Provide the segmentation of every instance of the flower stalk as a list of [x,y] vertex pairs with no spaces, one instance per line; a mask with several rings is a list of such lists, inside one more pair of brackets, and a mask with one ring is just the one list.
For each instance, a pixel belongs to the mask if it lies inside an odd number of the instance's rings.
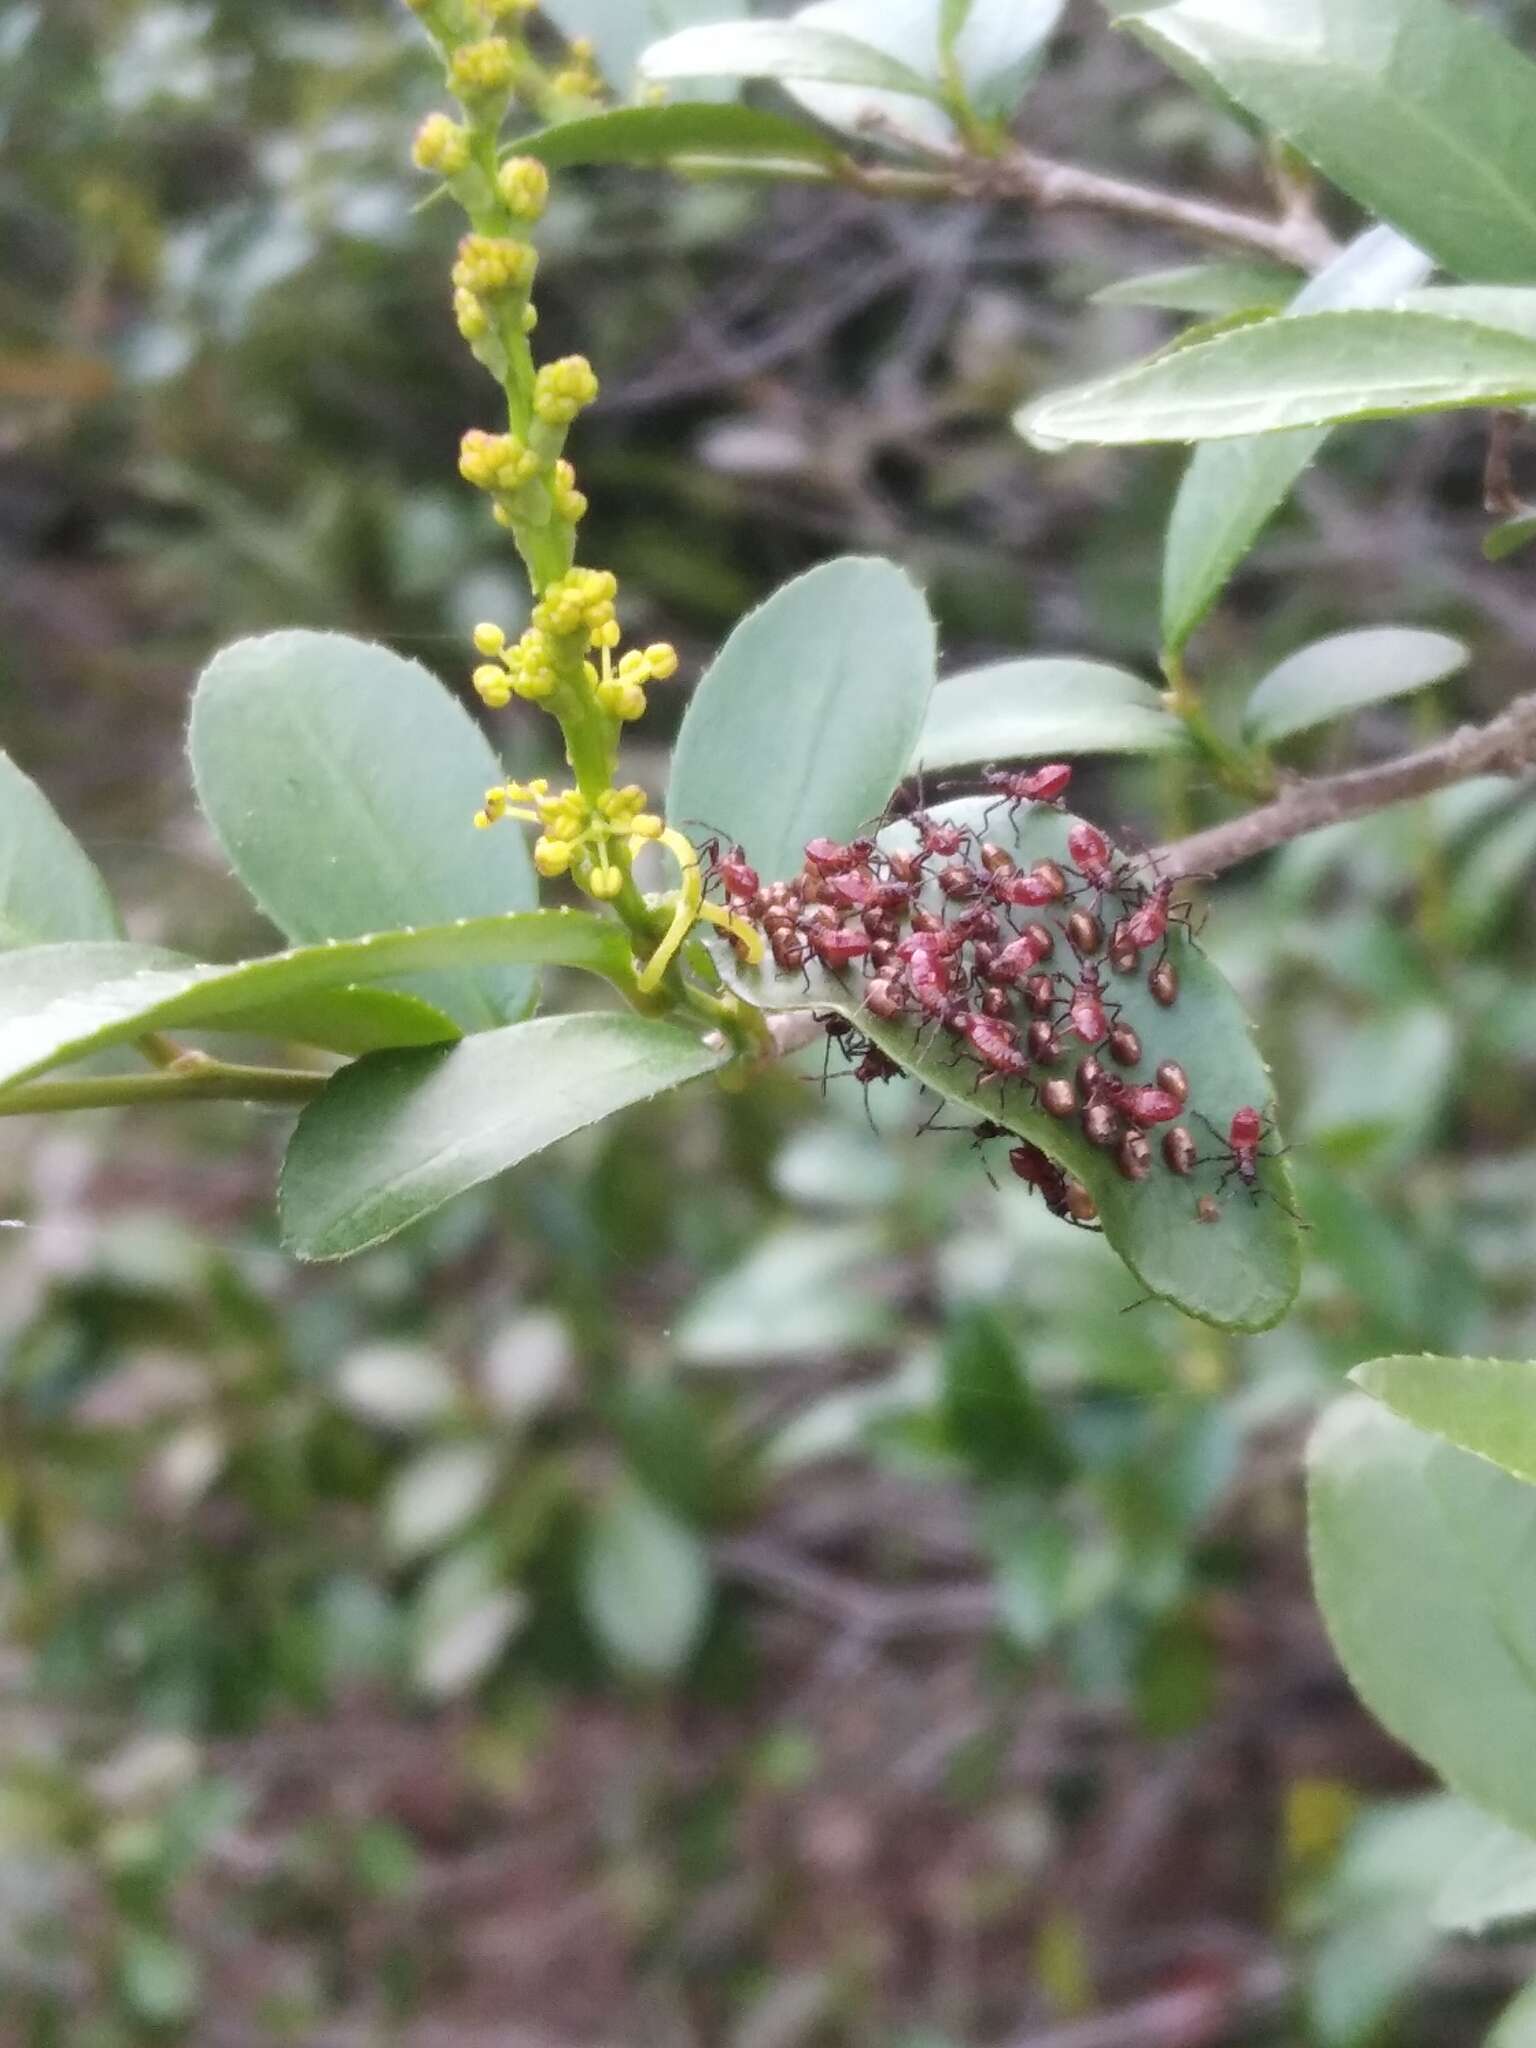
[[[599,397],[598,377],[580,354],[539,363],[535,358],[537,253],[530,234],[549,201],[549,173],[534,157],[501,155],[501,132],[517,100],[545,115],[595,103],[601,89],[589,45],[572,42],[563,68],[552,72],[529,47],[523,31],[536,0],[407,0],[438,52],[460,116],[432,113],[417,132],[413,154],[419,167],[438,176],[469,218],[452,273],[454,317],[469,348],[503,392],[505,426],[466,432],[460,447],[459,473],[489,497],[493,517],[509,534],[527,571],[534,601],[529,627],[514,644],[494,621],[476,628],[474,686],[488,709],[504,709],[514,696],[543,708],[560,726],[573,786],[553,793],[546,782],[508,783],[487,791],[474,823],[485,830],[508,818],[537,826],[534,865],[545,878],[563,877],[625,922],[635,946],[638,994],[693,1015],[744,1047],[761,1042],[762,1025],[737,998],[684,972],[699,956],[683,942],[698,921],[722,922],[705,903],[695,849],[648,807],[643,789],[615,783],[622,728],[645,714],[648,688],[677,674],[678,656],[665,642],[622,651],[617,579],[609,571],[578,565],[576,538],[588,504],[565,448],[574,423]],[[633,859],[647,844],[663,842],[680,865],[680,885],[664,898],[648,902],[633,880]]]

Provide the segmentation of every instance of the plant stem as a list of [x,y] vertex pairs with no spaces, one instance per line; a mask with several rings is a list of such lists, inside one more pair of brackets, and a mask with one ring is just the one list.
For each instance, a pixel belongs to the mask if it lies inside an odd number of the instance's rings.
[[1487,774],[1520,777],[1536,767],[1536,691],[1518,698],[1487,726],[1463,728],[1430,746],[1381,764],[1332,776],[1291,782],[1274,801],[1226,823],[1199,832],[1159,849],[1155,858],[1169,872],[1215,874],[1311,832]]
[[153,1073],[100,1077],[71,1081],[39,1081],[0,1092],[0,1117],[105,1108],[121,1108],[186,1101],[226,1100],[303,1106],[323,1089],[329,1077],[325,1073],[225,1063],[200,1052],[180,1054],[175,1064]]
[[1165,696],[1166,707],[1178,716],[1217,780],[1236,794],[1252,797],[1266,797],[1274,793],[1274,775],[1264,762],[1228,742],[1213,723],[1180,654],[1168,652],[1161,663],[1168,686]]

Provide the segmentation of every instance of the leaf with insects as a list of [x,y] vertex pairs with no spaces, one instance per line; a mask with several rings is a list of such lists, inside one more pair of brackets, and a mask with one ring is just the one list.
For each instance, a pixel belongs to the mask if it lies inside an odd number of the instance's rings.
[[[771,963],[751,969],[721,948],[723,970],[743,992],[767,1009],[832,1011],[856,1021],[857,1029],[931,1090],[979,1120],[990,1119],[1028,1139],[1084,1184],[1096,1203],[1107,1240],[1151,1294],[1219,1327],[1268,1328],[1285,1314],[1299,1286],[1299,1240],[1287,1167],[1266,1144],[1252,1198],[1228,1172],[1230,1162],[1219,1135],[1240,1106],[1268,1109],[1273,1089],[1236,994],[1195,942],[1175,924],[1168,934],[1167,957],[1178,978],[1177,1001],[1164,1008],[1150,991],[1146,970],[1122,976],[1103,966],[1107,997],[1141,1039],[1142,1058],[1127,1080],[1150,1083],[1160,1063],[1172,1060],[1184,1068],[1191,1086],[1190,1114],[1179,1121],[1196,1138],[1202,1159],[1188,1176],[1176,1175],[1161,1160],[1160,1129],[1149,1133],[1154,1160],[1151,1176],[1138,1184],[1123,1178],[1112,1154],[1089,1144],[1075,1116],[1060,1121],[1037,1104],[1032,1088],[981,1081],[977,1064],[957,1057],[953,1039],[904,1019],[886,1021],[868,1011],[859,963],[838,975],[814,963],[786,974]],[[1011,822],[1006,810],[995,806],[985,832],[1025,867],[1046,858],[1065,863],[1071,818],[1045,806],[1021,806]],[[934,809],[929,815],[980,829],[989,809],[984,799],[968,799]],[[1059,912],[1044,916],[1056,929],[1055,968],[1070,960]],[[916,845],[912,827],[902,822],[881,835],[889,846]],[[1042,1077],[1071,1075],[1076,1062],[1068,1039],[1062,1065],[1040,1071]],[[1110,895],[1103,914],[1110,924],[1126,905]],[[1201,1221],[1202,1197],[1215,1201],[1215,1221]],[[930,887],[924,900],[936,909],[942,901]]]

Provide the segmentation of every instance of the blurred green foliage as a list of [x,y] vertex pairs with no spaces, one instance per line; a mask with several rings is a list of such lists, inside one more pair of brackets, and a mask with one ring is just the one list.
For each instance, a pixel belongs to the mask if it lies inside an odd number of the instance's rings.
[[[1351,1704],[1315,1625],[1302,1566],[1296,1446],[1345,1369],[1376,1351],[1536,1353],[1530,810],[1493,782],[1307,839],[1220,894],[1206,940],[1262,1022],[1311,1223],[1304,1307],[1281,1331],[1237,1341],[1144,1306],[1100,1243],[1051,1219],[899,1087],[870,1102],[811,1058],[748,1092],[637,1111],[338,1272],[298,1273],[274,1250],[267,1213],[273,1134],[246,1115],[7,1127],[0,1334],[0,2026],[19,2043],[324,2041],[537,2023],[551,2040],[991,2047],[1105,2002],[1207,1980],[1236,2002],[1256,1957],[1279,1959],[1282,1995],[1232,2024],[1232,2040],[1470,2042],[1522,1971],[1496,1947],[1440,1964],[1424,1898],[1446,1855],[1444,1802],[1376,1813],[1337,1856],[1361,1803],[1421,1782]],[[189,673],[233,633],[303,622],[381,636],[461,679],[474,617],[518,615],[515,568],[451,465],[483,394],[448,316],[444,216],[418,205],[404,143],[432,85],[411,29],[376,0],[262,6],[53,0],[0,13],[0,711],[6,743],[69,809],[149,936],[234,954],[250,936],[193,827],[176,760]],[[1031,457],[1006,426],[1021,396],[1163,332],[1153,311],[1084,303],[1093,287],[1184,253],[1105,226],[1037,224],[992,209],[935,216],[620,175],[563,176],[544,238],[546,326],[581,339],[610,393],[584,431],[599,550],[635,590],[639,617],[701,656],[754,596],[838,547],[880,546],[929,581],[950,666],[1046,650],[1147,658],[1171,468],[1155,457]],[[1462,633],[1477,652],[1464,683],[1368,714],[1361,743],[1382,752],[1498,702],[1533,640],[1518,584],[1477,558],[1476,429],[1448,422],[1346,436],[1198,644],[1216,710],[1306,636],[1393,616]],[[1085,16],[1063,42],[1039,118],[1085,152],[1192,181],[1248,178],[1248,144]],[[1211,793],[1144,764],[1097,777],[1095,803],[1149,838],[1205,815]]]

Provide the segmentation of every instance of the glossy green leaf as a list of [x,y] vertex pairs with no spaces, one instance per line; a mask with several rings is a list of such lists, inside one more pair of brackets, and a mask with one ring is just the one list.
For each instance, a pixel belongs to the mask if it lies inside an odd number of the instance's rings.
[[1421,1356],[1397,1356],[1365,1362],[1350,1377],[1364,1390],[1403,1419],[1497,1465],[1520,1478],[1536,1483],[1536,1362]]
[[68,940],[111,940],[120,936],[120,923],[111,898],[97,870],[36,784],[0,751],[0,951]]
[[[471,818],[485,788],[503,779],[504,769],[472,719],[425,669],[381,647],[329,634],[286,632],[239,643],[217,656],[198,682],[188,742],[199,799],[233,867],[266,914],[292,942],[310,942],[532,908],[538,891],[520,831],[474,832]],[[471,1030],[503,1023],[530,1006],[535,978],[524,968],[497,964],[433,975],[413,988]]]
[[849,35],[796,22],[744,21],[688,28],[646,49],[640,63],[645,77],[658,81],[729,77],[834,84],[873,88],[905,97],[934,98],[935,83],[876,48]]
[[1300,649],[1275,666],[1257,685],[1245,708],[1244,725],[1248,738],[1268,744],[1343,718],[1365,707],[1411,693],[1456,674],[1470,662],[1470,650],[1458,640],[1439,633],[1400,627],[1372,627],[1336,634]]
[[603,76],[622,97],[628,95],[634,82],[641,53],[655,39],[700,23],[721,23],[749,12],[747,0],[542,0],[542,10],[567,36],[591,38]]
[[708,1557],[701,1540],[632,1482],[620,1483],[596,1512],[588,1537],[580,1578],[582,1603],[588,1620],[607,1653],[621,1669],[648,1678],[672,1678],[685,1666],[703,1628],[712,1594]]
[[[1166,535],[1162,584],[1162,637],[1168,651],[1180,652],[1260,533],[1328,438],[1328,429],[1300,429],[1288,433],[1207,444],[1194,451],[1177,494]],[[1377,227],[1360,236],[1297,294],[1288,311],[1293,314],[1367,307],[1389,303],[1429,275],[1430,260],[1390,229]]]
[[1488,1816],[1480,1816],[1481,1826],[1471,1845],[1450,1867],[1434,1898],[1433,1914],[1437,1926],[1452,1931],[1479,1934],[1512,1921],[1536,1919],[1536,1839]]
[[[1141,1186],[1124,1181],[1110,1157],[1087,1143],[1074,1120],[1062,1123],[1034,1106],[1019,1089],[974,1088],[974,1068],[954,1063],[950,1040],[876,1018],[861,1008],[859,981],[813,968],[805,976],[744,967],[720,953],[723,970],[764,1008],[833,1010],[857,1019],[858,1027],[926,1085],[975,1119],[992,1118],[1035,1142],[1085,1184],[1098,1204],[1106,1238],[1148,1292],[1205,1321],[1234,1328],[1266,1328],[1284,1315],[1299,1285],[1300,1253],[1286,1162],[1268,1158],[1260,1166],[1261,1197],[1249,1200],[1229,1182],[1214,1225],[1197,1220],[1197,1198],[1216,1194],[1224,1165],[1198,1120],[1189,1126],[1211,1158],[1184,1180],[1158,1167]],[[1168,949],[1181,981],[1179,999],[1171,1010],[1158,1007],[1141,977],[1107,976],[1107,992],[1143,1040],[1145,1074],[1169,1057],[1183,1064],[1193,1085],[1191,1104],[1223,1131],[1238,1106],[1268,1107],[1273,1089],[1237,998],[1209,960],[1175,928]],[[1023,807],[1011,834],[1006,811],[994,810],[986,836],[1016,848],[1021,862],[1064,857],[1070,819],[1043,807]],[[940,807],[938,813],[978,826],[989,806],[978,798]],[[889,828],[904,844],[907,827]]]
[[737,627],[697,688],[684,719],[674,757],[667,812],[687,830],[705,826],[741,843],[764,878],[789,876],[801,866],[806,839],[817,834],[846,838],[882,810],[911,760],[935,680],[936,633],[922,595],[902,572],[882,559],[842,558],[811,571],[781,589]]
[[729,1056],[673,1025],[625,1015],[580,1014],[528,1021],[439,1049],[380,1053],[344,1069],[301,1115],[284,1164],[279,1203],[284,1239],[299,1256],[314,1260],[335,1259],[383,1241],[454,1198],[574,1132],[725,1065]]
[[1515,405],[1536,400],[1536,340],[1465,321],[1412,312],[1360,310],[1288,317],[1242,328],[1033,404],[1017,416],[1020,429],[1044,446],[1086,443],[1101,445],[1215,439],[1458,408]]
[[428,1045],[453,1035],[453,1024],[427,1005],[407,999],[360,1009],[350,1001],[352,984],[412,976],[427,970],[501,963],[570,965],[623,980],[628,973],[628,948],[618,925],[588,913],[561,910],[523,913],[336,941],[227,967],[196,963],[160,950],[110,944],[32,948],[9,957],[0,990],[0,1087],[8,1087],[57,1066],[156,1030],[194,1026],[264,1032],[352,1050],[373,1050],[381,1041],[371,1028],[358,1044],[315,1033],[316,1003],[343,993],[347,1014],[395,1021],[402,1034],[385,1043]]
[[560,168],[590,164],[652,164],[696,156],[727,156],[834,164],[842,153],[813,129],[788,117],[737,104],[681,102],[662,106],[616,108],[590,117],[564,122],[517,139],[514,154],[535,157],[549,166]]
[[1467,9],[1444,0],[1175,0],[1173,4],[1137,10],[1126,25],[1161,54],[1197,67],[1266,127],[1279,133],[1359,203],[1409,236],[1449,270],[1482,280],[1522,282],[1536,274],[1536,167],[1528,143],[1536,122],[1536,65]]
[[1068,657],[1044,657],[997,663],[947,680],[934,692],[909,774],[988,762],[1101,753],[1148,753],[1185,747],[1185,727],[1164,708],[1161,692],[1139,677],[1106,663]]
[[1115,281],[1092,295],[1094,303],[1143,306],[1181,312],[1219,316],[1252,310],[1279,313],[1292,299],[1302,281],[1296,271],[1258,261],[1229,260],[1179,266]]
[[1536,1832],[1536,1777],[1529,1766],[1536,1742],[1536,1609],[1529,1594],[1536,1565],[1536,1488],[1409,1424],[1364,1395],[1344,1398],[1322,1419],[1309,1452],[1311,1548],[1315,1589],[1334,1645],[1355,1688],[1378,1719],[1465,1797],[1527,1832]]

